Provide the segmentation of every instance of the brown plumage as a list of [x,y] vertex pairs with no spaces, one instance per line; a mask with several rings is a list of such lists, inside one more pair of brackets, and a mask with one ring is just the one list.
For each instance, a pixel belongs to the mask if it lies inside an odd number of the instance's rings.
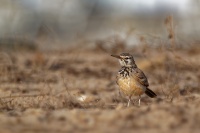
[[[129,100],[127,106],[129,106],[132,95],[141,97],[140,96],[145,93],[147,95],[152,98],[156,97],[157,96],[153,91],[148,88],[149,84],[147,79],[144,73],[139,69],[135,63],[133,56],[128,53],[123,53],[119,55],[110,55],[117,58],[118,58],[121,65],[122,66],[118,73],[117,78],[117,83],[120,89],[123,93],[129,97]],[[140,97],[139,99],[139,106],[140,104]]]

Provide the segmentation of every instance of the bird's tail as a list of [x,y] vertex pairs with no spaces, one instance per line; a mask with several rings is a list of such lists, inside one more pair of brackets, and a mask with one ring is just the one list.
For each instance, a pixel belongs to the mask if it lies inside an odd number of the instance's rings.
[[148,88],[147,88],[145,92],[145,94],[152,98],[156,97],[157,96],[153,91]]

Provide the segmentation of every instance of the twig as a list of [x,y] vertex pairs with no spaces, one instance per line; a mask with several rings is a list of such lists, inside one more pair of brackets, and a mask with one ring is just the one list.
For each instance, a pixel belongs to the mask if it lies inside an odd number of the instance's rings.
[[8,96],[0,97],[0,99],[12,98],[25,97],[31,97],[44,96],[49,96],[49,94],[36,94],[34,95],[18,95],[10,96],[12,95]]

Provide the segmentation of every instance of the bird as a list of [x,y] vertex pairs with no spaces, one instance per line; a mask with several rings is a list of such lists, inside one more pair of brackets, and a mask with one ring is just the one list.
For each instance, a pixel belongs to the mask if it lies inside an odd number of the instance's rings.
[[127,106],[128,108],[132,97],[133,96],[139,96],[138,106],[139,105],[140,107],[141,95],[145,93],[147,95],[151,98],[154,98],[158,95],[150,89],[149,90],[149,85],[147,77],[145,75],[142,70],[139,69],[136,64],[132,55],[128,53],[122,53],[119,55],[110,55],[118,59],[121,66],[121,68],[118,72],[116,79],[117,80],[116,82],[118,85],[122,93],[123,92],[127,97],[128,95],[128,101]]

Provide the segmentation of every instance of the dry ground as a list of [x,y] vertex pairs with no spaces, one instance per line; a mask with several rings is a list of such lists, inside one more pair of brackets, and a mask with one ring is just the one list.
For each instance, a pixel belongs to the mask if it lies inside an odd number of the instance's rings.
[[[1,52],[0,57],[0,133],[31,133],[35,132],[40,133],[47,132],[51,133],[60,132],[142,132],[171,132],[171,131],[184,133],[193,132],[198,132],[200,129],[200,90],[199,86],[200,80],[200,47],[197,45],[172,49],[161,47],[139,46],[128,48],[120,47],[107,50],[97,45],[97,47],[89,48],[70,48],[59,50],[40,51],[30,52],[25,51],[17,52]],[[126,104],[127,100],[125,96],[119,96],[118,88],[115,82],[115,77],[120,67],[117,60],[111,57],[110,54],[118,54],[127,51],[133,54],[138,65],[144,72],[149,80],[150,88],[156,92],[158,96],[155,100],[143,95],[141,106],[139,108],[134,101],[130,108],[126,108]],[[133,97],[133,101],[137,99],[137,97]]]

